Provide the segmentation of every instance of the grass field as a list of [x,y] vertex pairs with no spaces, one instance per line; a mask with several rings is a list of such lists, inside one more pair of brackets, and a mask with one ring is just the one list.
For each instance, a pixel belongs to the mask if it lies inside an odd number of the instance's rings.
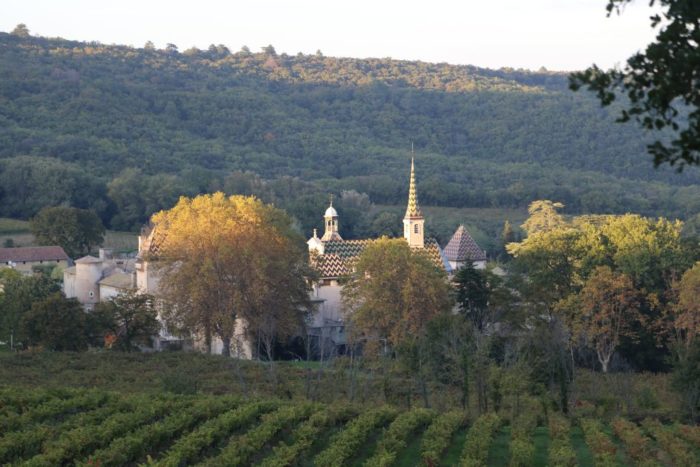
[[[29,222],[21,220],[5,218],[0,218],[0,248],[4,245],[6,241],[11,239],[15,247],[19,247],[36,246],[35,240],[29,229]],[[108,230],[105,235],[104,247],[112,248],[118,252],[128,252],[137,250],[138,246],[138,238],[136,234],[131,232],[120,232]]]

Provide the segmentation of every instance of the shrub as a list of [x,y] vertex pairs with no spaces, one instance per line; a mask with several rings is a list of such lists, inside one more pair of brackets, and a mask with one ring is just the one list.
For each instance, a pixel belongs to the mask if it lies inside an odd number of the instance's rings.
[[451,411],[438,416],[428,428],[424,434],[421,446],[421,457],[426,464],[436,465],[442,453],[448,446],[454,433],[462,426],[466,423],[466,414],[461,411]]
[[389,407],[382,407],[366,413],[349,423],[347,427],[337,436],[333,440],[327,448],[315,457],[314,462],[315,465],[327,467],[336,466],[340,467],[346,464],[348,460],[366,440],[375,428],[396,416],[396,410]]
[[463,463],[473,465],[473,463],[486,463],[489,448],[494,434],[500,425],[500,418],[495,414],[489,413],[481,416],[477,419],[468,432],[461,458]]
[[416,409],[399,415],[389,427],[378,444],[376,454],[366,461],[365,466],[387,466],[393,463],[397,455],[406,445],[406,441],[409,435],[419,427],[428,423],[433,417],[433,412],[426,409]]

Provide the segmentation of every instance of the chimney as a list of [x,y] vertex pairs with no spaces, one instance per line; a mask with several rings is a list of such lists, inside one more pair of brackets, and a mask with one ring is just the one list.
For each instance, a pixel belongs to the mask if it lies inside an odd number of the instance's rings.
[[108,260],[113,258],[113,250],[110,248],[100,248],[99,251],[99,259],[103,261]]

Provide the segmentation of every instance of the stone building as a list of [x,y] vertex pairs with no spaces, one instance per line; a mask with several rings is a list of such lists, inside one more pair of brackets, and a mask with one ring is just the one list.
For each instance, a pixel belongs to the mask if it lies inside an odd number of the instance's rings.
[[11,268],[25,274],[31,274],[35,267],[56,266],[63,268],[67,267],[70,260],[61,246],[40,246],[34,247],[0,248],[0,268]]
[[65,269],[63,285],[65,297],[76,298],[88,310],[92,310],[97,303],[108,299],[128,290],[136,288],[136,272],[134,268],[135,260],[127,258],[115,258],[111,249],[101,248],[99,252],[99,257],[87,256],[77,259],[74,266]]

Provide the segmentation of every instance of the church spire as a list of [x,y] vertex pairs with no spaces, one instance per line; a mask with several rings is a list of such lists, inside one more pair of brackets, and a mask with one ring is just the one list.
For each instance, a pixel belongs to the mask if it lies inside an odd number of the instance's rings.
[[409,187],[409,193],[407,209],[405,214],[405,218],[422,218],[422,213],[418,204],[416,189],[415,178],[414,160],[412,157],[411,164]]
[[418,204],[416,188],[414,162],[412,157],[409,185],[409,195],[407,208],[403,222],[404,226],[404,237],[412,248],[424,248],[424,219],[422,213]]

